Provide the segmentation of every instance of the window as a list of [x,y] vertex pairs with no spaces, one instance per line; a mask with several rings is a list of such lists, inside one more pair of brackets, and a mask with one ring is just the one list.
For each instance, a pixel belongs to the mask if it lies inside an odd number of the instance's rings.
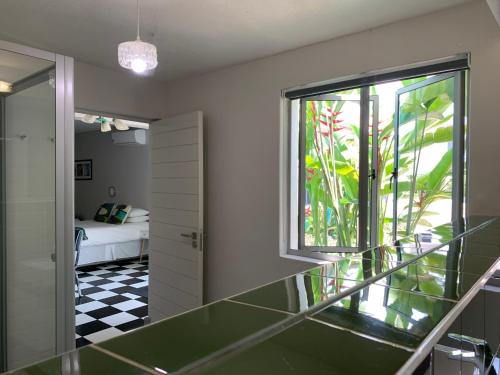
[[406,69],[303,88],[283,91],[281,190],[281,251],[286,254],[324,259],[331,253],[359,251],[380,244],[387,244],[437,225],[463,217],[464,208],[465,112],[465,84],[468,61],[467,55]]

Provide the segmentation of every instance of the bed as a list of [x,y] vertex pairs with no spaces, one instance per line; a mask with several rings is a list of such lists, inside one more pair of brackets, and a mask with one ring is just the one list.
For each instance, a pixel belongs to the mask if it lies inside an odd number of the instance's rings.
[[141,256],[147,252],[149,236],[149,222],[133,223],[125,223],[120,225],[97,222],[92,220],[88,221],[83,221],[75,220],[75,226],[84,228],[88,239],[81,241],[79,260],[77,266],[94,264]]

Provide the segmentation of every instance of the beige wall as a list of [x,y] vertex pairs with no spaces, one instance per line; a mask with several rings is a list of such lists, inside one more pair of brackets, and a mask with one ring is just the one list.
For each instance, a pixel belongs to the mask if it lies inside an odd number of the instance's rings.
[[162,83],[80,63],[76,67],[76,107],[154,118],[201,109],[205,113],[207,161],[207,206],[208,296],[211,301],[309,267],[309,265],[280,258],[278,253],[279,143],[279,90],[292,86],[438,58],[464,52],[471,52],[470,175],[469,207],[472,214],[500,214],[500,175],[494,167],[500,158],[500,125],[496,111],[500,90],[500,29],[483,0],[478,1],[430,15],[415,18],[221,70],[213,73],[167,83]]
[[307,264],[281,259],[278,254],[279,140],[279,104],[280,90],[291,86],[417,62],[470,51],[472,55],[470,132],[471,154],[470,212],[476,214],[500,214],[500,176],[495,166],[500,158],[500,127],[497,110],[500,93],[500,29],[483,0],[445,11],[396,23],[383,27],[325,42],[225,69],[209,74],[168,83],[162,97],[165,106],[159,109],[162,116],[202,109],[206,120],[208,243],[208,297],[212,300],[264,283],[306,267]]
[[161,100],[164,84],[149,78],[136,76],[124,71],[117,71],[100,67],[77,61],[75,64],[75,108],[82,110],[86,109],[98,112],[126,115],[148,119],[157,118],[162,109]]

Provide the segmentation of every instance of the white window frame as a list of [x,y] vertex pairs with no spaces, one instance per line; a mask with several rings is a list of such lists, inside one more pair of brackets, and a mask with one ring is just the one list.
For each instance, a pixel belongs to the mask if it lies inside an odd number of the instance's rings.
[[[299,214],[300,204],[300,169],[298,163],[300,151],[299,129],[300,125],[300,107],[298,103],[300,98],[331,93],[342,90],[425,75],[441,73],[470,68],[470,54],[459,54],[459,55],[398,67],[361,74],[343,77],[337,79],[298,86],[282,90],[280,104],[280,172],[279,177],[280,201],[279,246],[280,256],[287,258],[316,263],[321,263],[339,260],[343,255],[322,252],[317,249],[310,249],[300,248]],[[361,101],[370,100],[368,90],[361,90]],[[360,159],[360,174],[368,175],[368,171],[362,164]],[[361,113],[361,122],[368,121],[369,113]],[[463,139],[459,144],[460,149],[464,151]],[[374,194],[366,190],[366,200],[370,199],[368,194]],[[365,223],[371,213],[366,211]],[[360,142],[368,142],[368,134],[365,140],[361,139]],[[465,186],[464,180],[457,182]]]

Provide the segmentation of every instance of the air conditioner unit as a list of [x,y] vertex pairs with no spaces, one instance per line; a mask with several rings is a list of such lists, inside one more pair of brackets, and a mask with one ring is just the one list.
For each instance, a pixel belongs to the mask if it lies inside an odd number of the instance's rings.
[[139,146],[146,145],[147,143],[146,131],[142,129],[136,130],[122,131],[112,132],[112,141],[114,145],[127,146]]

